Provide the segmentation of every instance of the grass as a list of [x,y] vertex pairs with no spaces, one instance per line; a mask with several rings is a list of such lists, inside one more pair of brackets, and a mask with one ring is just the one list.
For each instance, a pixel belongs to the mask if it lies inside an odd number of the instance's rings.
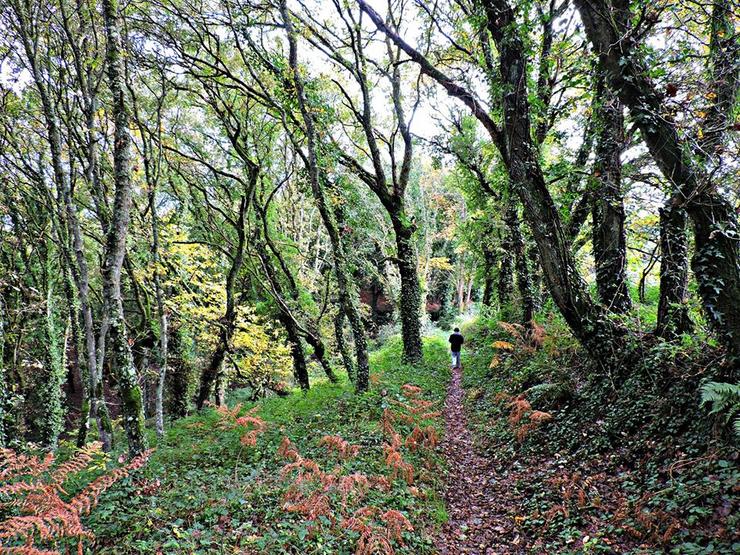
[[[368,475],[389,475],[383,456],[384,437],[379,422],[384,409],[406,400],[402,386],[408,382],[422,388],[424,399],[441,402],[449,376],[446,344],[438,337],[425,340],[423,363],[415,366],[401,364],[401,342],[395,337],[371,356],[371,392],[358,397],[349,382],[317,382],[308,393],[296,392],[286,398],[269,398],[254,404],[258,414],[267,424],[267,431],[258,437],[256,448],[241,446],[239,430],[224,430],[216,410],[210,409],[173,423],[145,470],[113,487],[103,498],[87,523],[97,536],[97,553],[297,553],[333,554],[353,553],[360,534],[339,527],[340,520],[354,509],[333,498],[331,515],[312,521],[297,513],[286,511],[283,496],[292,480],[280,477],[280,469],[287,463],[277,455],[278,447],[287,436],[302,456],[315,460],[324,471],[335,469],[339,475],[361,472]],[[439,493],[440,460],[435,452],[415,453],[403,448],[403,458],[414,465],[417,481],[413,488],[397,478],[387,492],[373,487],[361,503],[400,511],[413,524],[414,532],[404,532],[403,543],[396,542],[396,553],[433,553],[432,533],[447,517]],[[356,457],[344,461],[328,454],[318,441],[325,435],[338,435],[360,448]]]

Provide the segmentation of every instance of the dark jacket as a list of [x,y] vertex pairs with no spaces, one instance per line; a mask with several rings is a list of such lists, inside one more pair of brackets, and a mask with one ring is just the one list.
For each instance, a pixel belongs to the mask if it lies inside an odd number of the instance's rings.
[[451,345],[451,352],[460,352],[461,347],[464,342],[464,338],[461,333],[457,332],[452,333],[449,338],[449,342]]

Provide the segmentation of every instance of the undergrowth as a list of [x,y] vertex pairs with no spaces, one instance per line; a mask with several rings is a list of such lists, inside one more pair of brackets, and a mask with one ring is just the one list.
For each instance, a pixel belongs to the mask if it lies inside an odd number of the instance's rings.
[[357,397],[350,383],[317,383],[308,393],[297,392],[286,398],[271,398],[228,410],[211,408],[175,423],[135,482],[114,487],[102,497],[99,506],[86,522],[96,533],[98,553],[305,553],[320,554],[363,553],[433,554],[433,532],[446,517],[440,494],[440,459],[433,447],[442,425],[435,411],[440,408],[449,376],[446,345],[438,338],[426,340],[424,362],[417,366],[401,365],[402,345],[396,337],[371,356],[371,392]]
[[501,469],[499,479],[509,482],[513,498],[522,500],[514,518],[522,552],[547,553],[668,553],[693,554],[736,553],[740,551],[738,498],[740,491],[737,444],[732,428],[701,405],[700,386],[720,376],[723,381],[737,381],[736,371],[724,364],[721,353],[685,338],[676,345],[646,341],[638,361],[621,380],[592,368],[558,317],[539,323],[538,348],[523,348],[516,329],[492,319],[479,320],[464,328],[469,349],[464,376],[470,421],[479,440],[478,448],[496,460]]

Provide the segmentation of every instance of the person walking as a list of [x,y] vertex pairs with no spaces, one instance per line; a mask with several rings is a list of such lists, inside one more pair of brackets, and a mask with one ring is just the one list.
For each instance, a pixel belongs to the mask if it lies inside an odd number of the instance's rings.
[[451,353],[452,365],[453,369],[461,367],[461,347],[464,342],[464,337],[460,332],[459,328],[455,327],[454,332],[450,335],[449,340],[451,347]]

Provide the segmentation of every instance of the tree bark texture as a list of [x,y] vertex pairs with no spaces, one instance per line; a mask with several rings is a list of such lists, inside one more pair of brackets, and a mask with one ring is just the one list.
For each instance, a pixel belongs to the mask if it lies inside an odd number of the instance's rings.
[[[147,442],[144,430],[144,418],[142,396],[126,329],[121,291],[121,271],[125,254],[132,199],[132,183],[130,177],[130,142],[129,128],[130,118],[124,91],[124,79],[122,53],[123,49],[120,16],[116,0],[102,0],[106,39],[106,67],[112,99],[112,112],[114,123],[114,141],[113,152],[115,193],[112,213],[106,241],[106,251],[103,270],[103,286],[104,312],[108,314],[108,329],[111,345],[110,360],[116,373],[121,400],[123,418],[131,456],[137,455],[147,449]],[[104,342],[98,347],[104,352]]]
[[631,301],[627,285],[626,266],[627,258],[624,202],[621,187],[621,157],[624,141],[624,120],[622,103],[602,80],[597,91],[598,96],[597,137],[593,178],[594,183],[592,211],[593,219],[593,247],[598,294],[601,303],[613,312],[624,313],[631,309]]
[[[707,317],[720,339],[732,354],[740,355],[740,280],[740,234],[736,215],[731,203],[716,190],[711,178],[692,157],[697,154],[686,140],[680,137],[675,123],[661,115],[666,112],[662,96],[655,88],[628,27],[630,16],[628,4],[609,0],[577,0],[577,5],[587,34],[597,53],[610,85],[630,111],[654,160],[673,187],[675,205],[685,209],[693,223],[695,251],[691,263]],[[734,56],[733,65],[726,78],[736,83],[740,56]]]
[[674,338],[693,329],[693,324],[689,316],[687,303],[688,291],[688,244],[687,231],[688,217],[684,209],[669,204],[660,209],[660,293],[657,317],[656,335],[668,339]]

